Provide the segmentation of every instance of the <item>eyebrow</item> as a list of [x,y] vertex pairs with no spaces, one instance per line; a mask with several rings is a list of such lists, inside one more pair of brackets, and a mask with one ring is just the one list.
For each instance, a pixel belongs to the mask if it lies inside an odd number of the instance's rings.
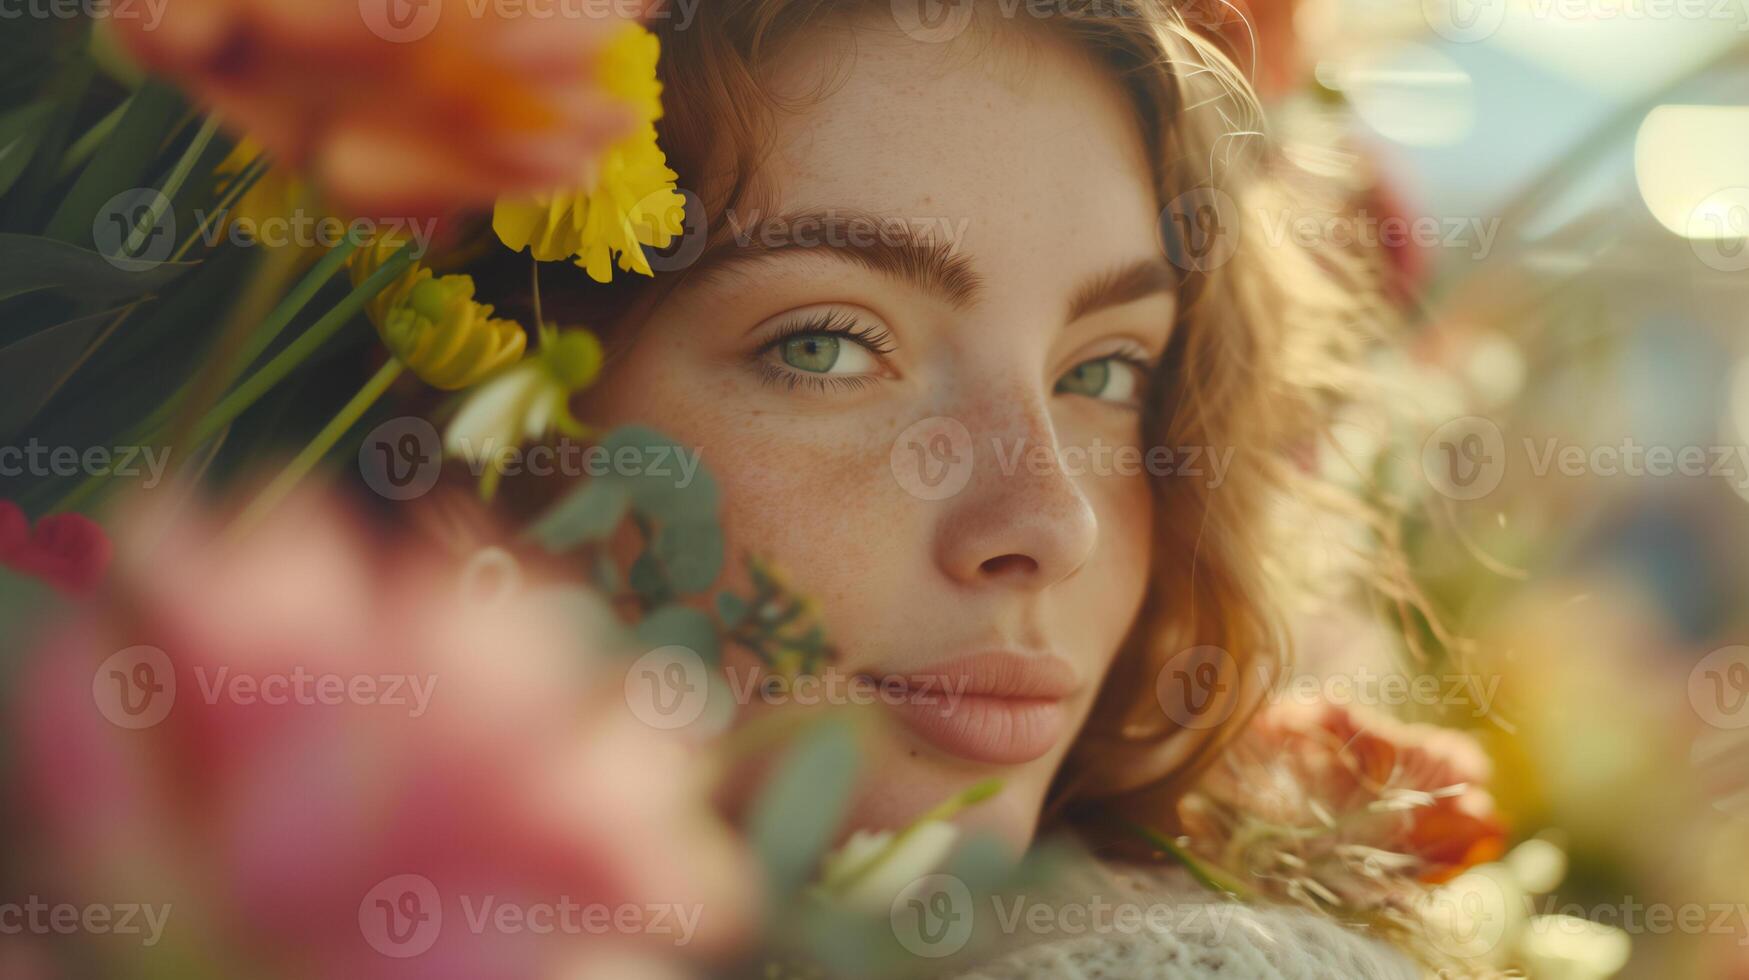
[[1072,323],[1081,318],[1108,308],[1122,305],[1155,295],[1175,295],[1179,285],[1179,278],[1174,268],[1162,257],[1138,261],[1090,280],[1076,292],[1070,303],[1066,322]]
[[729,217],[731,237],[708,248],[697,263],[698,275],[707,275],[743,262],[759,260],[790,252],[818,254],[851,263],[904,282],[937,296],[960,310],[975,304],[984,282],[973,270],[969,259],[947,242],[938,240],[907,219],[851,209],[835,208],[789,212],[767,218],[756,211],[745,225]]
[[[695,273],[703,277],[741,263],[760,260],[791,252],[819,253],[910,284],[962,310],[976,303],[985,282],[973,269],[971,261],[947,242],[936,240],[907,219],[843,207],[785,212],[769,218],[756,211],[745,225],[728,216],[730,237],[707,248],[695,265]],[[1066,322],[1073,322],[1092,313],[1159,294],[1176,295],[1181,278],[1167,260],[1157,257],[1138,261],[1089,280],[1072,295]]]

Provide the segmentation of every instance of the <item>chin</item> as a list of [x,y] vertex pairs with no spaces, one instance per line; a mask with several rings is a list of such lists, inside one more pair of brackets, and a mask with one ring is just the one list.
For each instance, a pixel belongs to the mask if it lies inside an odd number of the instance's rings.
[[873,737],[878,744],[868,746],[868,768],[859,776],[857,793],[843,826],[844,835],[855,829],[896,830],[909,825],[938,804],[978,782],[993,778],[1002,779],[1003,789],[996,796],[960,813],[952,821],[968,833],[990,833],[1006,841],[1017,855],[1028,847],[1038,828],[1043,802],[1061,752],[1023,766],[995,766],[974,764],[918,743],[906,733],[890,726]]

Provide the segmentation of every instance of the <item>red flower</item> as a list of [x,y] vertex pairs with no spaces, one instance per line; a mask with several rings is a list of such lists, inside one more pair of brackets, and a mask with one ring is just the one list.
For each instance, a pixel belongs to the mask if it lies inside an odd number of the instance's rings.
[[[620,969],[589,974],[605,957],[647,959],[675,970],[733,947],[752,921],[754,865],[707,802],[710,759],[678,735],[650,728],[627,705],[623,662],[577,627],[585,596],[531,587],[489,601],[464,595],[462,568],[417,540],[373,533],[335,500],[295,495],[246,538],[225,539],[214,517],[153,512],[117,516],[117,566],[104,600],[46,627],[27,655],[5,714],[25,840],[16,848],[43,892],[73,903],[127,893],[173,909],[177,941],[148,949],[137,942],[106,945],[115,975],[202,974],[306,980],[543,980],[558,976],[649,976]],[[590,925],[593,909],[655,911],[631,924]],[[690,917],[696,933],[654,922],[662,907]]]
[[112,556],[111,543],[99,525],[82,515],[71,513],[50,515],[39,520],[33,532],[24,512],[12,501],[0,500],[0,564],[22,574],[38,578],[67,593],[81,595],[90,593],[101,583]]

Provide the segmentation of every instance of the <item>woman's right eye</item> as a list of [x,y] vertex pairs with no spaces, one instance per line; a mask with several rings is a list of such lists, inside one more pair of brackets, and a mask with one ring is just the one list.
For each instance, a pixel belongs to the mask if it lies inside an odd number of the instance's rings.
[[822,389],[828,386],[859,387],[889,374],[882,358],[893,350],[891,336],[884,327],[866,321],[847,311],[832,310],[801,317],[779,327],[774,336],[761,345],[756,355],[757,364],[765,381],[783,384],[792,389],[803,383]]
[[869,374],[879,369],[871,351],[853,338],[835,334],[821,333],[793,335],[780,342],[779,353],[784,364],[799,371],[818,374]]

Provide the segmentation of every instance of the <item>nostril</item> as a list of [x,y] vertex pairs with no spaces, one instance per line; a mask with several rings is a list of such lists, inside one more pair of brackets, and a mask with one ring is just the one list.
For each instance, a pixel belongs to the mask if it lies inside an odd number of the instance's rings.
[[1037,572],[1039,567],[1036,560],[1024,554],[1007,554],[987,559],[981,563],[980,570],[983,574],[994,576],[1019,575],[1030,575]]

